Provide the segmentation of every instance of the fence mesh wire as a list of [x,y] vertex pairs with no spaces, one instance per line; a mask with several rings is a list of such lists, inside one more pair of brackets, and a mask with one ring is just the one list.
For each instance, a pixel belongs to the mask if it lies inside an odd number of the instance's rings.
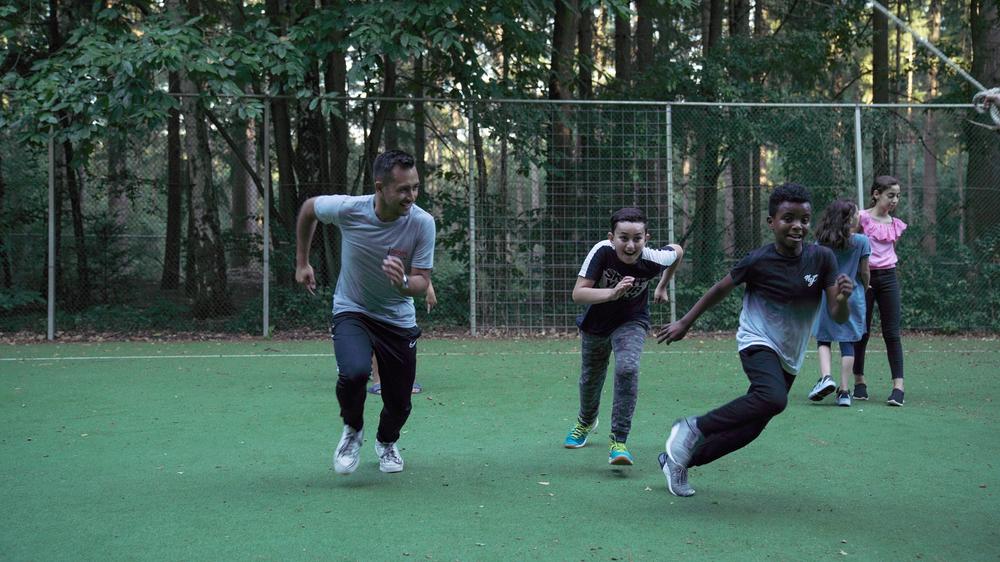
[[[206,123],[209,176],[195,174],[197,146],[182,119],[177,129],[107,131],[99,139],[55,145],[55,165],[50,173],[46,148],[22,143],[7,130],[0,135],[0,200],[1,330],[45,331],[48,181],[54,173],[58,214],[57,327],[65,335],[78,331],[187,330],[259,333],[263,330],[263,245],[270,249],[268,326],[273,330],[322,329],[329,321],[329,300],[341,266],[339,233],[331,226],[319,229],[310,255],[322,288],[320,298],[309,298],[294,283],[294,218],[299,204],[309,196],[328,193],[371,194],[370,161],[385,146],[416,152],[424,187],[418,203],[437,218],[438,238],[434,282],[439,304],[431,313],[418,298],[418,322],[425,327],[492,333],[570,332],[581,309],[569,298],[582,262],[592,245],[606,238],[612,211],[634,205],[647,213],[652,246],[681,243],[688,255],[677,276],[675,307],[681,315],[746,252],[769,241],[765,207],[772,187],[790,180],[809,187],[817,214],[836,197],[857,198],[854,106],[720,106],[673,104],[401,101],[359,100],[310,104],[308,100],[271,100],[267,122],[262,114],[235,111],[248,100],[222,100],[213,105],[215,124]],[[1000,144],[997,133],[974,125],[971,107],[861,107],[864,199],[876,169],[899,177],[904,191],[899,216],[911,226],[899,244],[905,327],[912,329],[996,330],[1000,322],[1000,292],[995,290],[1000,252]],[[199,313],[195,281],[199,252],[209,251],[226,285],[214,313]],[[735,328],[739,299],[733,297],[700,320],[701,329]],[[207,211],[219,242],[205,251],[190,219]],[[670,319],[670,306],[653,306],[654,325]],[[187,155],[177,170],[171,150]],[[270,218],[271,238],[264,239],[265,214]],[[264,191],[271,187],[271,210],[265,209]]]

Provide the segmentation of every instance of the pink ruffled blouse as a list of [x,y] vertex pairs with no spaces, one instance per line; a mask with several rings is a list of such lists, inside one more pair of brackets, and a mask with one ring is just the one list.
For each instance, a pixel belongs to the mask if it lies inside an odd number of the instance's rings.
[[894,268],[898,260],[895,250],[895,243],[906,229],[908,225],[898,218],[893,217],[891,223],[881,223],[872,218],[867,211],[862,210],[859,214],[862,233],[869,237],[871,248],[871,254],[869,258],[869,267],[874,270]]

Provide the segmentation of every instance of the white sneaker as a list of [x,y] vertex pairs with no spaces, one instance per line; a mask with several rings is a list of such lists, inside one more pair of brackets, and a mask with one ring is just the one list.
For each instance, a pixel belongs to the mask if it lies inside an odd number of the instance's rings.
[[808,396],[809,400],[814,401],[821,401],[826,396],[832,393],[837,387],[831,377],[827,375],[818,380],[818,381],[811,391]]
[[334,458],[334,469],[337,473],[344,474],[350,474],[355,471],[359,463],[360,451],[363,441],[363,429],[359,431],[355,430],[348,425],[344,425],[342,436],[336,450]]
[[401,472],[404,466],[404,462],[400,455],[395,443],[382,443],[376,440],[375,448],[379,459],[380,471],[387,473],[394,473]]

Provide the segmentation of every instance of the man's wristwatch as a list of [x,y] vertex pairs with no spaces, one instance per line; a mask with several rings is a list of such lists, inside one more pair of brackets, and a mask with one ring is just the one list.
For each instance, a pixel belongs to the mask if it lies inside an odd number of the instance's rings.
[[407,274],[403,274],[402,282],[401,286],[406,289],[410,288],[409,287],[408,282],[408,278]]

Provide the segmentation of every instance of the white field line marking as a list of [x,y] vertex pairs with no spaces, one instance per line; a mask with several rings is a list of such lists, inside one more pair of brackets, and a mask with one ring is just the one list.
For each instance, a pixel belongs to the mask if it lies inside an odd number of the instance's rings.
[[[276,353],[243,354],[162,355],[102,356],[31,357],[19,358],[0,358],[0,362],[39,362],[125,360],[188,359],[223,359],[258,358],[321,358],[332,357],[334,353]],[[580,350],[565,350],[567,351],[485,352],[419,352],[418,356],[428,357],[461,356],[517,356],[540,355],[578,355]],[[656,350],[642,352],[646,354],[666,355],[687,354],[693,355],[706,354],[728,354],[735,353],[734,348],[724,350]],[[904,353],[955,353],[962,354],[985,353],[999,353],[1000,349],[944,350],[926,349],[928,350],[908,350]],[[883,353],[885,349],[869,348],[868,352]],[[815,350],[808,350],[807,354],[815,354]]]

